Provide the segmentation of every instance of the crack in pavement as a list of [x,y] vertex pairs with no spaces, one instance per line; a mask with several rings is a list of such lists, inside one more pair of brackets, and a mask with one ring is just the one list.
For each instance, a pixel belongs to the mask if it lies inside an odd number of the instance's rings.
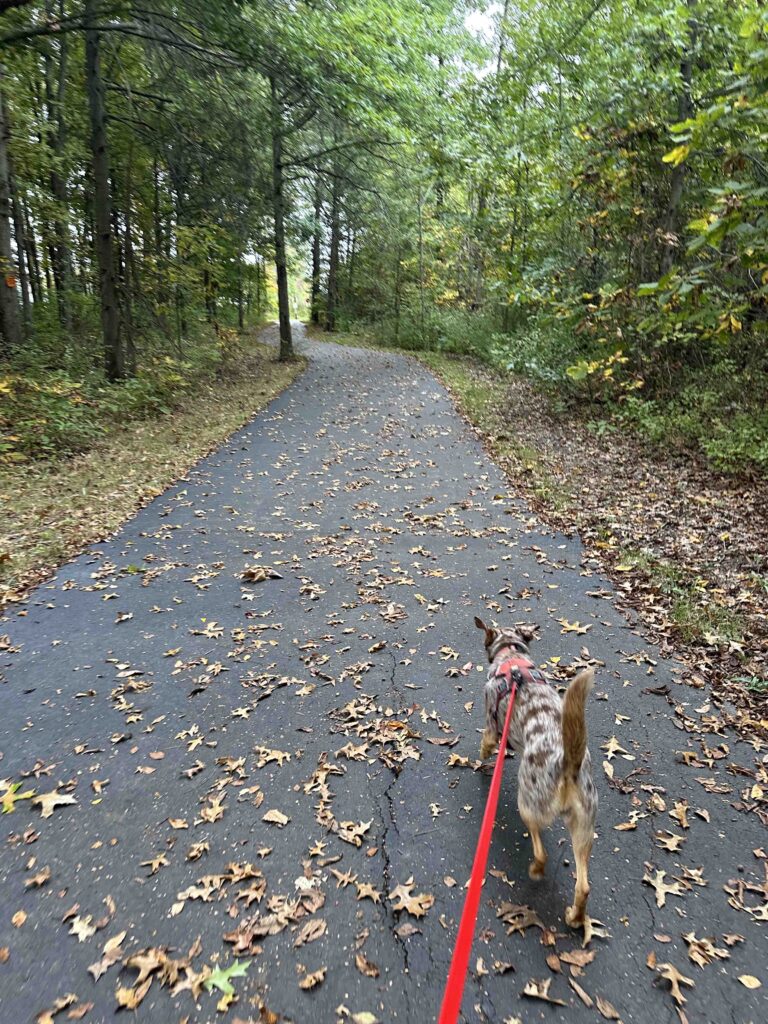
[[[11,950],[1,973],[0,1024],[27,1020],[64,992],[86,992],[98,1022],[119,1020],[113,993],[135,979],[124,965],[95,986],[87,972],[108,938],[124,929],[126,957],[151,946],[183,951],[198,933],[202,949],[195,968],[232,962],[222,934],[242,919],[242,904],[229,898],[173,903],[202,874],[214,878],[235,860],[257,862],[266,882],[265,912],[322,885],[326,933],[306,947],[307,970],[327,965],[327,976],[309,993],[298,988],[294,929],[270,935],[235,986],[242,1007],[257,997],[286,1020],[336,1022],[340,1005],[388,1024],[435,1018],[439,1004],[489,780],[474,771],[484,672],[474,614],[541,625],[534,656],[563,682],[567,666],[592,658],[600,667],[586,714],[601,803],[591,875],[590,915],[604,921],[613,938],[593,941],[595,960],[579,979],[635,1024],[652,1024],[675,1013],[669,993],[642,964],[647,951],[684,964],[678,910],[697,934],[745,933],[727,964],[701,971],[686,996],[690,1020],[731,1021],[735,977],[762,970],[757,929],[721,890],[732,876],[762,885],[762,862],[745,854],[765,843],[759,819],[732,806],[741,794],[727,770],[753,754],[723,731],[717,740],[731,747],[704,779],[734,784],[722,795],[702,787],[703,770],[675,760],[681,746],[695,753],[708,728],[698,693],[678,685],[674,668],[610,602],[596,599],[607,583],[580,554],[579,542],[548,529],[518,500],[429,370],[401,355],[316,343],[304,378],[111,538],[89,550],[5,618],[0,663],[7,679],[0,729],[3,774],[27,787],[75,794],[77,802],[44,819],[30,801],[19,801],[3,843],[0,876],[8,904],[29,917],[21,928],[0,914],[0,946]],[[532,1016],[520,993],[525,980],[550,976],[537,931],[512,940],[499,931],[496,910],[504,897],[534,910],[565,952],[582,942],[562,921],[574,882],[562,866],[537,885],[528,879],[529,845],[515,807],[513,771],[508,768],[490,856],[514,889],[489,874],[477,924],[485,962],[514,960],[517,975],[469,976],[464,1019]],[[412,752],[399,761],[377,745],[333,781],[334,813],[351,824],[375,821],[369,848],[323,834],[332,864],[389,891],[408,877],[435,899],[410,936],[394,929],[416,919],[336,886],[314,866],[302,874],[308,843],[319,831],[317,799],[304,796],[306,770],[334,750],[339,697],[356,711],[413,723]],[[641,778],[708,815],[691,817],[683,859],[700,867],[709,884],[656,911],[642,877],[653,831],[670,821],[649,799]],[[154,982],[138,1010],[141,1020],[213,1020],[216,996],[171,992]],[[61,923],[68,905],[79,900],[83,916],[100,920],[105,899],[114,900],[114,928],[77,941]],[[552,994],[567,1004],[546,1006],[547,1024],[594,1024],[594,1016],[553,973]],[[609,787],[597,753],[614,736],[642,772]],[[355,969],[353,940],[367,927],[375,978]],[[763,1020],[761,991],[738,991],[742,1020]],[[243,585],[243,564],[259,559],[276,567],[278,577]],[[37,890],[25,886],[31,856],[51,869],[51,883]],[[253,762],[254,745],[291,753],[290,759],[259,768]],[[674,693],[674,706],[644,697],[650,674]],[[201,867],[186,859],[184,837],[209,844]],[[672,874],[675,857],[654,847],[652,860]],[[635,830],[613,831],[632,807],[639,812]],[[656,924],[675,944],[654,947]],[[279,828],[264,819],[269,810],[289,819]],[[145,874],[160,849],[168,862]],[[209,797],[225,797],[220,820]],[[190,831],[178,832],[168,822],[183,818]],[[653,664],[632,657],[647,648]],[[221,764],[242,765],[243,779]],[[583,624],[575,635],[562,622]],[[379,614],[391,602],[397,615]]]

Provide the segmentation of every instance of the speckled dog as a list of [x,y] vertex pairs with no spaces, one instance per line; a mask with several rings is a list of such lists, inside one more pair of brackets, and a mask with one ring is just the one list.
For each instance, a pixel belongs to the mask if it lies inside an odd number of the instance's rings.
[[535,634],[531,627],[497,629],[489,627],[477,616],[474,624],[485,631],[485,647],[491,664],[485,687],[485,708],[486,722],[480,749],[481,759],[489,757],[497,748],[508,705],[511,680],[518,683],[508,742],[521,755],[518,779],[518,806],[520,815],[531,836],[534,859],[529,868],[530,878],[543,878],[547,857],[540,831],[549,826],[557,814],[562,814],[571,836],[576,864],[576,883],[573,905],[566,910],[566,922],[573,927],[583,926],[589,890],[588,865],[592,847],[598,800],[592,777],[584,710],[587,696],[593,685],[594,673],[591,668],[574,677],[562,699],[528,656],[528,644]]

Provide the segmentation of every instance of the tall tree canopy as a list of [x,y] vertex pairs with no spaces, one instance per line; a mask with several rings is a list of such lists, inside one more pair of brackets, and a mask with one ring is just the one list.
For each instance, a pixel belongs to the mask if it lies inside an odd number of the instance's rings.
[[466,350],[538,376],[568,393],[616,405],[653,431],[656,403],[697,401],[701,416],[690,430],[718,434],[718,410],[731,407],[745,429],[729,456],[768,463],[766,412],[743,401],[764,391],[766,368],[766,44],[768,13],[758,0],[715,3],[702,0],[503,0],[189,0],[142,5],[125,0],[17,0],[0,4],[0,311],[2,356],[16,363],[34,358],[77,374],[99,365],[110,381],[132,378],[158,351],[178,360],[201,321],[213,330],[264,313],[277,287],[282,359],[292,356],[290,283],[306,273],[311,318],[329,330],[362,321],[396,344]]

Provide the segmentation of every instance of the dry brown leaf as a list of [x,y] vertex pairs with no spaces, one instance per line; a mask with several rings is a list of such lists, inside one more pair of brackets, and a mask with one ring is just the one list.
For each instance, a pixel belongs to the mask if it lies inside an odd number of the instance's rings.
[[76,1003],[79,997],[75,993],[70,993],[55,1000],[54,1004],[50,1009],[42,1011],[36,1018],[36,1024],[53,1024],[53,1017],[64,1009]]
[[47,866],[34,875],[26,879],[25,880],[25,888],[29,888],[34,887],[39,888],[46,884],[51,878],[51,868]]
[[559,954],[561,960],[565,963],[583,968],[592,962],[597,954],[595,950],[576,949]]
[[663,880],[667,877],[665,871],[657,869],[655,875],[651,876],[648,872],[652,869],[652,865],[647,865],[648,869],[643,877],[642,881],[655,889],[657,907],[661,908],[666,905],[666,895],[673,895],[681,897],[685,894],[680,882],[675,881],[670,884]]
[[656,969],[660,977],[670,983],[671,992],[674,999],[678,1006],[684,1004],[686,1000],[681,991],[680,986],[682,984],[689,987],[694,987],[693,980],[683,976],[673,964],[666,962],[657,965]]
[[295,949],[314,941],[326,933],[327,929],[327,922],[323,919],[311,919],[304,924],[299,931],[293,943]]
[[52,816],[55,808],[60,806],[77,804],[77,800],[70,794],[59,793],[55,790],[33,798],[31,803],[40,805],[42,810],[41,817],[48,818]]
[[621,1018],[618,1012],[612,1004],[601,996],[597,995],[596,1000],[597,1008],[601,1015],[607,1020],[619,1021]]
[[119,986],[115,994],[117,1002],[119,1008],[130,1009],[136,1009],[140,1004],[146,995],[152,983],[152,977],[147,977],[141,984],[131,987]]
[[666,830],[662,830],[655,833],[655,838],[659,847],[669,852],[678,852],[685,841],[685,837]]
[[528,997],[542,1000],[554,1004],[564,1006],[568,1005],[564,1001],[550,996],[549,991],[552,982],[551,978],[543,980],[532,979],[527,982],[523,990],[522,994]]
[[117,935],[107,941],[103,948],[103,954],[101,959],[88,967],[88,970],[96,981],[114,964],[122,958],[123,954],[121,947],[126,935],[126,931],[122,931]]
[[726,949],[718,948],[714,944],[714,938],[697,938],[694,932],[690,932],[682,936],[687,945],[689,958],[695,963],[702,968],[716,959],[722,960],[730,958],[730,954]]
[[368,898],[378,905],[381,901],[381,892],[377,890],[369,883],[356,883],[357,893],[356,899],[359,901]]
[[93,1002],[84,1002],[70,1009],[67,1015],[67,1020],[81,1020],[93,1008],[94,1004]]
[[429,908],[434,904],[434,896],[430,894],[421,894],[413,895],[412,891],[415,884],[412,875],[405,883],[397,885],[387,896],[393,903],[393,908],[395,912],[405,911],[415,917],[420,918],[424,916]]
[[327,967],[322,967],[314,972],[305,974],[299,982],[299,987],[306,991],[314,989],[324,981],[327,971]]
[[347,821],[339,823],[337,833],[342,840],[357,847],[361,847],[363,841],[362,837],[368,832],[372,824],[372,819],[367,822],[362,822],[356,823],[351,821]]
[[366,958],[363,954],[358,952],[355,957],[355,964],[359,972],[367,977],[376,978],[380,976],[380,971],[378,967]]
[[611,937],[604,924],[598,920],[585,915],[583,927],[583,935],[582,948],[588,947],[593,938],[609,938]]
[[592,1008],[594,1005],[594,1001],[584,989],[571,977],[568,979],[570,985],[587,1008]]
[[686,800],[675,801],[673,810],[669,812],[669,816],[678,821],[678,822],[683,829],[689,829],[689,824],[687,818],[688,804]]
[[277,809],[273,809],[266,812],[262,819],[265,823],[274,824],[281,828],[285,826],[290,820],[290,818]]
[[262,565],[253,565],[245,568],[241,574],[241,579],[245,582],[250,582],[255,583],[262,582],[268,579],[280,579],[284,578],[270,566]]
[[77,936],[80,943],[91,937],[96,933],[97,927],[93,922],[92,915],[85,917],[78,915],[73,918],[69,933]]

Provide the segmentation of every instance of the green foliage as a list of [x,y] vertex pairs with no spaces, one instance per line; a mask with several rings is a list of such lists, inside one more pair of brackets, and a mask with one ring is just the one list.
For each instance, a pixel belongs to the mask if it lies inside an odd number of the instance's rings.
[[0,376],[0,464],[75,454],[89,449],[104,432],[129,420],[171,413],[195,385],[220,373],[241,354],[235,332],[221,328],[217,337],[201,329],[193,343],[188,345],[183,358],[164,353],[161,339],[156,339],[155,351],[139,369],[135,376],[117,384],[107,385],[99,371],[92,369],[89,373],[76,377],[65,371],[54,371],[42,360],[36,364],[27,359],[23,366]]
[[768,429],[759,396],[768,393],[768,144],[768,12],[755,0],[716,5],[694,0],[634,0],[620,5],[523,0],[496,23],[496,37],[486,40],[481,75],[452,70],[440,101],[395,172],[379,170],[375,185],[388,203],[389,217],[372,213],[356,251],[357,283],[344,297],[351,316],[379,326],[387,340],[412,348],[474,354],[494,365],[531,376],[567,402],[587,407],[589,416],[632,426],[654,441],[692,447],[723,470],[764,469]]

